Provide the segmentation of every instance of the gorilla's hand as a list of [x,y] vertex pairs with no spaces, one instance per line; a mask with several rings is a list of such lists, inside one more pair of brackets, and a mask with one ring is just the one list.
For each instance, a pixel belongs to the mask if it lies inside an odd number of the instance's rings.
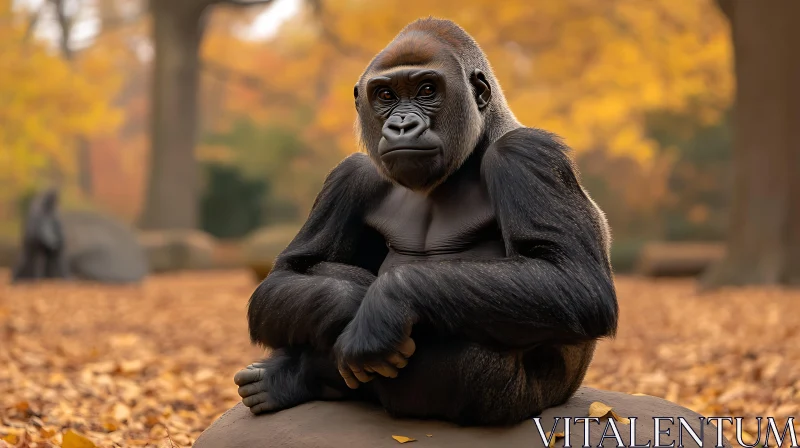
[[349,387],[356,390],[360,382],[366,383],[374,378],[373,373],[389,378],[395,378],[398,374],[398,370],[406,366],[409,358],[415,351],[415,343],[410,337],[414,319],[408,309],[382,292],[387,285],[386,279],[380,277],[368,290],[355,317],[348,325],[336,342],[334,349],[338,359],[339,371]]

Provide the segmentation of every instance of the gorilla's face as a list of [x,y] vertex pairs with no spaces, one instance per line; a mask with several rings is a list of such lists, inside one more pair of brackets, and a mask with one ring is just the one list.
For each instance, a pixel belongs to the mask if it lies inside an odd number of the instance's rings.
[[474,149],[483,131],[483,120],[480,110],[488,99],[489,85],[482,73],[476,70],[468,81],[459,65],[453,61],[449,64],[435,63],[420,65],[402,65],[388,67],[370,76],[366,75],[354,89],[362,140],[372,158],[386,176],[401,185],[414,190],[425,191],[435,188],[459,167]]

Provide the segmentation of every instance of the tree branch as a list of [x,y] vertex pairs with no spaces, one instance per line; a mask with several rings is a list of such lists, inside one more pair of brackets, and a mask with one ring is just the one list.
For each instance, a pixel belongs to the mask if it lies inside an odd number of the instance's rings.
[[42,3],[42,5],[34,12],[30,15],[24,36],[23,41],[28,42],[33,35],[47,3]]
[[733,24],[734,6],[734,0],[717,0],[716,3],[719,8],[727,18],[730,23]]
[[320,30],[325,41],[331,44],[337,51],[346,56],[371,57],[371,55],[362,48],[343,42],[339,35],[331,29],[325,16],[326,14],[322,0],[307,0],[312,7],[313,15],[315,16],[320,27]]
[[221,4],[240,7],[246,7],[253,6],[266,5],[271,3],[275,0],[219,0],[218,3]]
[[58,23],[61,31],[60,46],[64,59],[71,60],[73,55],[70,44],[71,31],[72,27],[72,19],[66,15],[64,1],[62,0],[50,0],[54,7]]
[[206,60],[201,62],[201,67],[205,73],[207,73],[222,82],[227,83],[231,81],[235,82],[249,89],[259,92],[267,103],[274,103],[282,101],[288,103],[298,103],[302,101],[298,96],[276,90],[267,85],[263,80],[255,76],[229,68],[222,64]]

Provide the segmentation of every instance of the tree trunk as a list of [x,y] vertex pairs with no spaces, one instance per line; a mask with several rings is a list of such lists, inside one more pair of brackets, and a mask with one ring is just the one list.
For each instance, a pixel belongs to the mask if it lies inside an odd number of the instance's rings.
[[141,226],[150,229],[179,229],[196,228],[198,221],[198,171],[194,152],[197,136],[198,111],[199,51],[205,26],[204,13],[209,2],[193,0],[152,0],[150,4],[155,52],[154,73],[151,102],[151,131],[150,174]]
[[85,136],[79,136],[76,140],[77,170],[78,172],[78,182],[81,192],[85,198],[93,198],[93,172],[91,148],[91,143]]
[[730,20],[733,39],[737,82],[734,135],[734,182],[729,232],[725,257],[703,277],[705,287],[754,284],[800,284],[800,64],[796,47],[800,42],[800,1],[792,0],[751,1],[747,0],[720,0],[721,7]]

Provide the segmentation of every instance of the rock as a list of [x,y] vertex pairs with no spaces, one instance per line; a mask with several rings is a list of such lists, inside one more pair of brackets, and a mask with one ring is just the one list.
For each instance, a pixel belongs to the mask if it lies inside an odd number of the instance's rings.
[[213,237],[206,233],[198,230],[166,230],[162,231],[151,231],[140,233],[139,242],[144,246],[151,272],[164,272],[180,270],[187,270],[208,269],[213,267],[214,259],[215,241]]
[[253,272],[258,281],[262,280],[270,271],[275,259],[285,248],[289,244],[299,231],[301,225],[297,224],[285,225],[265,227],[255,231],[248,236],[243,243],[244,257],[246,264]]
[[667,242],[653,242],[645,245],[642,250],[637,265],[637,273],[644,276],[661,277],[678,277],[685,276],[690,277],[699,275],[711,265],[720,260],[724,255],[725,249],[722,243],[689,243]]
[[141,281],[148,274],[148,267],[144,252],[134,231],[123,223],[113,218],[96,212],[76,210],[60,212],[60,216],[65,237],[65,247],[67,263],[71,274],[80,279],[108,283],[124,283]]
[[[313,402],[269,415],[254,416],[240,403],[219,418],[196,441],[193,448],[246,448],[289,447],[299,448],[356,447],[397,447],[399,442],[392,439],[393,435],[414,438],[413,447],[545,447],[535,421],[529,420],[509,428],[464,428],[443,422],[393,419],[380,408],[370,404],[353,402]],[[678,417],[683,417],[694,430],[705,446],[714,446],[717,440],[716,428],[713,424],[703,425],[700,414],[659,398],[604,391],[583,387],[564,405],[546,410],[539,418],[544,434],[551,432],[556,417],[561,417],[555,432],[564,432],[563,418],[587,417],[590,403],[598,401],[608,405],[621,417],[635,417],[635,442],[639,445],[656,445],[654,417],[673,417],[675,424],[660,420],[661,445],[668,445],[674,440],[678,447]],[[591,422],[589,428],[589,446],[617,447],[617,442],[613,437],[613,429],[609,426],[606,433],[610,438],[601,439],[608,423],[604,418],[600,424]],[[579,447],[584,445],[584,423],[570,420],[570,446]],[[614,421],[624,446],[630,446],[632,426]],[[698,446],[687,431],[682,431],[683,446]],[[558,439],[553,446],[564,447],[564,439]],[[724,437],[725,446],[731,446]],[[670,436],[665,434],[668,427]]]

